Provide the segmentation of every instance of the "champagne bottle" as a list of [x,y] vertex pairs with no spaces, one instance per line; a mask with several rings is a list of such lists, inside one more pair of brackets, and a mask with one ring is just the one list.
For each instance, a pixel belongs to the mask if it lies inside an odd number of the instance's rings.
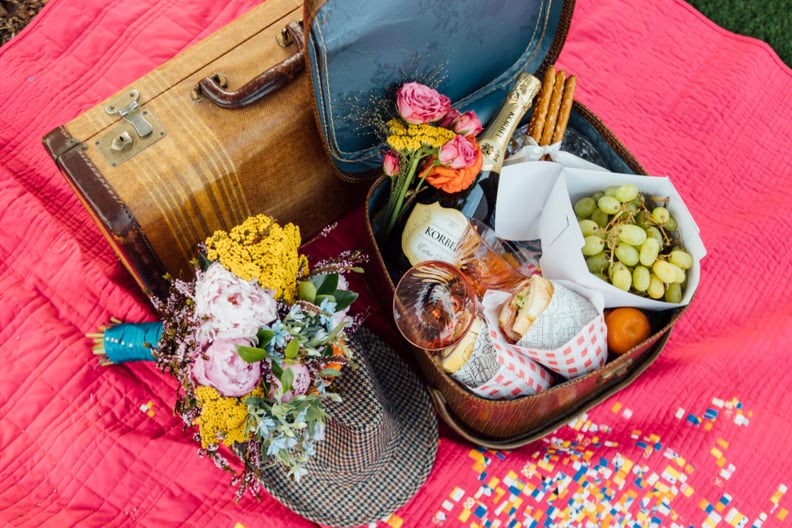
[[541,83],[534,75],[521,73],[508,93],[501,108],[477,139],[483,155],[482,168],[475,182],[466,190],[459,193],[450,194],[432,189],[420,193],[414,208],[407,220],[402,235],[402,249],[410,264],[426,260],[443,260],[452,263],[456,242],[469,224],[467,218],[475,218],[486,223],[493,217],[500,171],[503,165],[508,145],[514,132],[538,93]]

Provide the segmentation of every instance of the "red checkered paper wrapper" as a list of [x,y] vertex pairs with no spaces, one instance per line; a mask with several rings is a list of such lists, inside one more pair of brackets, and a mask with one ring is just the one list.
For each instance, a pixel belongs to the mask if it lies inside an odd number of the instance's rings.
[[495,341],[496,333],[484,323],[478,335],[470,359],[457,371],[450,375],[474,393],[484,398],[495,400],[507,400],[526,395],[531,395],[545,390],[554,383],[554,376],[533,360],[506,347],[500,342]]
[[601,293],[586,288],[571,281],[553,280],[554,293],[550,303],[518,343],[512,344],[503,334],[498,323],[498,315],[502,306],[510,296],[510,292],[488,291],[482,300],[485,318],[489,327],[493,343],[515,356],[521,356],[536,362],[565,378],[572,379],[604,365],[607,359],[607,331],[604,319],[604,299]]

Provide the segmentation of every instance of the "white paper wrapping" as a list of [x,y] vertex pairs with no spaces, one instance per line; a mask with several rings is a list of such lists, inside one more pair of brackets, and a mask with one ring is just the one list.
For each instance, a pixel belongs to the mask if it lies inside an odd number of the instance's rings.
[[500,367],[497,357],[497,353],[490,338],[487,330],[486,323],[482,321],[481,331],[479,333],[474,344],[474,347],[469,359],[455,372],[450,374],[452,378],[469,387],[477,387],[485,383],[494,377],[497,373]]
[[579,157],[569,152],[561,150],[562,142],[560,141],[556,143],[544,146],[540,146],[533,137],[527,136],[525,139],[526,145],[504,161],[504,165],[508,165],[521,162],[541,160],[543,156],[547,155],[555,162],[567,167],[573,167],[594,170],[606,171],[606,169],[596,164]]
[[549,305],[535,321],[516,345],[525,348],[551,350],[561,347],[574,338],[579,332],[583,328],[598,315],[596,308],[587,298],[567,287],[560,281],[553,282],[554,292]]
[[[689,304],[700,280],[700,262],[706,253],[698,228],[679,194],[667,177],[643,176],[565,167],[553,162],[535,161],[512,164],[503,168],[499,182],[495,231],[503,239],[516,241],[541,239],[542,255],[540,261],[542,275],[547,278],[569,280],[604,294],[605,307],[631,306],[649,309],[666,309]],[[609,186],[633,182],[642,192],[670,198],[668,209],[677,221],[684,246],[694,259],[694,265],[687,273],[687,283],[680,303],[669,303],[623,291],[590,273],[581,250],[584,243],[573,208],[573,201]]]

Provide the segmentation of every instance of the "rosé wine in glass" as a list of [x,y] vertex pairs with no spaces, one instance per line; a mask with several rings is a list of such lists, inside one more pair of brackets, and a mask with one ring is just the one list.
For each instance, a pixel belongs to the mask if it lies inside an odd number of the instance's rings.
[[478,220],[470,219],[468,227],[458,243],[456,251],[457,266],[462,272],[477,288],[478,295],[482,296],[486,290],[494,290],[511,291],[520,283],[528,278],[530,272],[523,273],[519,270],[530,270],[531,266],[524,258],[517,249],[507,242],[498,238],[493,229]]
[[396,288],[393,303],[393,313],[396,324],[401,333],[410,343],[419,348],[431,351],[439,351],[455,344],[467,333],[477,313],[478,308],[475,288],[459,269],[445,262],[432,260],[419,263],[409,269],[401,278]]

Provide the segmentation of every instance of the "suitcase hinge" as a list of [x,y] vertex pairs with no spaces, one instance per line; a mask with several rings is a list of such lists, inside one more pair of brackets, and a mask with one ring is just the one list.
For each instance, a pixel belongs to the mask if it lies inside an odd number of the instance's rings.
[[165,135],[165,131],[156,118],[151,112],[142,108],[139,103],[139,92],[135,89],[131,89],[125,94],[115,99],[105,106],[105,112],[110,115],[119,115],[124,121],[94,143],[108,162],[114,167],[129,159],[160,139]]

